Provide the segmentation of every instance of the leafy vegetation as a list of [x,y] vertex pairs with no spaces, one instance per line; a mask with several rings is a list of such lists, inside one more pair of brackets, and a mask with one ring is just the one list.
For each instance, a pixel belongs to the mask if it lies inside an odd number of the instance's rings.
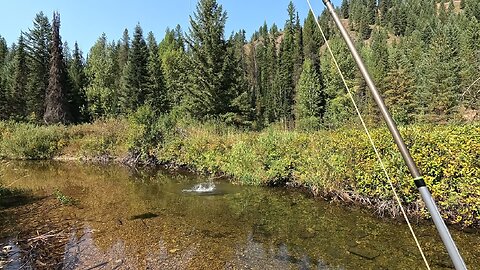
[[76,200],[71,197],[66,195],[60,191],[61,190],[56,189],[53,195],[54,195],[57,200],[63,205],[67,206],[71,206],[75,204],[76,202]]
[[[57,155],[85,159],[93,159],[104,156],[121,160],[131,153],[135,153],[136,162],[142,162],[154,159],[161,163],[186,167],[200,172],[226,174],[239,184],[258,185],[287,185],[307,188],[316,195],[372,205],[387,213],[394,214],[398,211],[393,201],[393,195],[366,137],[361,129],[342,129],[331,131],[286,131],[280,126],[273,126],[261,132],[243,131],[230,127],[218,119],[203,123],[171,116],[161,117],[153,121],[151,108],[144,107],[127,120],[110,120],[74,126],[67,128],[1,123],[1,141],[0,154],[3,158],[22,159],[26,158],[47,159]],[[478,136],[480,129],[478,125],[420,125],[404,127],[401,131],[433,194],[445,216],[450,222],[467,226],[480,226],[480,189],[480,141]],[[382,128],[372,129],[372,135],[385,162],[387,170],[391,176],[403,202],[417,215],[427,217],[427,212],[416,212],[421,204],[414,184],[387,130]]]
[[60,126],[52,126],[48,127],[31,124],[15,123],[9,122],[11,123],[2,123],[0,130],[1,135],[0,148],[0,157],[12,159],[51,159],[62,144],[61,138],[64,136],[65,128]]

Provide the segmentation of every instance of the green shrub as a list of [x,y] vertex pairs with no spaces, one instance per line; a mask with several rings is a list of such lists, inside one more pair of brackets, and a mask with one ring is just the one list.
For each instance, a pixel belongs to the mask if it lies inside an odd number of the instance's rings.
[[47,127],[30,124],[17,123],[8,125],[8,127],[3,126],[1,130],[0,157],[10,159],[48,159],[53,157],[64,142],[62,140],[65,136],[65,128],[61,126],[51,126]]
[[[193,125],[183,131],[182,136],[172,136],[167,138],[157,155],[162,161],[186,165],[205,171],[215,172],[220,171],[232,176],[241,183],[258,185],[291,183],[308,187],[317,194],[339,196],[344,194],[373,203],[393,202],[393,193],[363,130],[347,129],[332,131],[319,131],[310,133],[291,131],[270,128],[262,132],[221,132],[210,124],[206,129]],[[478,126],[412,126],[400,129],[413,156],[424,173],[425,178],[440,209],[451,222],[467,226],[480,224],[480,130]],[[416,208],[420,198],[412,179],[387,129],[372,129],[371,134],[381,155],[387,171],[403,202],[409,208]],[[426,218],[428,213],[422,212]]]
[[127,121],[120,118],[118,119],[113,119],[97,120],[96,122],[89,124],[84,124],[70,127],[68,130],[68,138],[69,140],[66,146],[63,150],[63,154],[71,156],[76,156],[89,158],[93,158],[105,156],[118,157],[126,155],[127,149],[127,139],[129,131]]
[[56,189],[53,195],[55,196],[55,197],[62,205],[69,206],[75,205],[77,202],[76,200],[71,197],[66,195],[60,191],[61,190]]

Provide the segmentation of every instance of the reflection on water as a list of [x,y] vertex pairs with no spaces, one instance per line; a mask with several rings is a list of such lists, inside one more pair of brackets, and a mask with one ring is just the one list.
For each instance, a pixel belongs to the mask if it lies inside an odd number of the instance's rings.
[[[76,163],[38,162],[16,163],[5,170],[1,183],[8,184],[21,177],[29,175],[14,183],[15,187],[28,189],[38,197],[50,195],[57,189],[77,202],[75,206],[62,206],[51,196],[43,200],[44,205],[54,205],[41,216],[29,216],[27,211],[20,217],[0,217],[1,239],[14,236],[29,226],[40,226],[47,221],[53,223],[69,222],[68,238],[64,248],[63,263],[65,269],[86,269],[94,267],[101,269],[338,269],[423,269],[422,260],[405,225],[376,219],[364,211],[342,207],[309,198],[302,194],[282,189],[275,189],[235,186],[219,180],[212,182],[212,186],[198,185],[207,182],[205,178],[179,173],[173,174],[162,171],[132,171],[116,165],[89,165]],[[432,225],[417,225],[416,229],[431,265],[436,269],[448,269],[451,264]],[[453,235],[467,263],[472,266],[478,265],[480,251],[477,247],[478,234],[453,231]],[[198,194],[184,191],[213,188],[211,193]]]

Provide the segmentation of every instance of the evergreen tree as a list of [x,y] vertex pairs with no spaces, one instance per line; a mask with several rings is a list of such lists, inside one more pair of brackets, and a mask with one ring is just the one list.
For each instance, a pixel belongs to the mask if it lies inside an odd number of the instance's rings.
[[7,112],[10,119],[21,120],[26,116],[25,106],[26,102],[25,98],[27,93],[27,80],[29,71],[27,64],[27,55],[23,35],[21,35],[18,40],[17,46],[15,52],[13,67],[13,77],[11,81],[12,84],[8,93],[5,97],[8,104]]
[[293,4],[290,0],[287,10],[288,12],[288,18],[285,24],[283,36],[283,39],[280,45],[278,67],[276,75],[274,90],[276,91],[276,101],[275,105],[280,110],[276,120],[280,120],[287,128],[293,118],[294,90],[295,77],[294,79],[295,65],[295,27],[296,19],[295,14],[296,12]]
[[303,32],[303,47],[305,59],[310,59],[317,70],[319,70],[320,45],[323,44],[323,40],[320,35],[321,35],[318,30],[318,26],[316,24],[314,16],[312,12],[309,12],[307,17],[304,23]]
[[143,37],[143,31],[140,25],[137,23],[133,37],[132,45],[130,50],[129,59],[124,74],[126,83],[125,88],[120,94],[120,103],[123,113],[127,113],[134,112],[139,107],[145,103],[148,93],[149,86],[148,62],[148,56],[149,54],[146,42]]
[[369,18],[367,17],[362,17],[360,20],[359,25],[359,29],[360,35],[363,40],[366,40],[370,38],[371,32],[372,31],[369,24]]
[[392,16],[391,14],[392,22],[392,28],[395,35],[399,36],[403,36],[405,33],[407,22],[406,16],[406,12],[405,8],[403,4],[398,4],[392,8]]
[[448,119],[454,112],[455,107],[457,106],[460,89],[459,72],[460,64],[458,54],[458,38],[456,34],[458,30],[448,24],[439,28],[432,40],[427,55],[428,59],[423,60],[427,62],[428,71],[426,74],[427,84],[427,95],[425,101],[426,113],[428,117],[427,120],[435,120],[442,121]]
[[382,82],[385,77],[388,70],[388,65],[389,55],[388,51],[387,44],[388,33],[383,30],[378,30],[373,33],[371,44],[370,46],[372,51],[372,56],[373,62],[369,69],[374,79],[377,83],[377,86],[382,90]]
[[396,122],[402,124],[408,124],[413,123],[415,114],[415,93],[417,89],[416,85],[414,69],[411,61],[405,53],[406,44],[402,44],[402,46],[396,46],[393,48],[389,58],[391,68],[390,69],[383,80],[384,84],[383,89],[385,102]]
[[387,16],[391,7],[392,7],[392,0],[379,0],[378,7],[379,13],[381,25],[384,25],[387,20]]
[[174,30],[167,29],[164,37],[159,46],[159,56],[160,56],[167,96],[167,100],[169,103],[169,108],[179,107],[185,95],[188,83],[187,77],[188,71],[188,63],[185,51],[182,32],[180,26],[179,26]]
[[79,123],[88,121],[89,119],[85,89],[87,85],[87,78],[85,72],[85,62],[81,50],[80,50],[77,42],[75,42],[74,49],[71,62],[68,68],[68,72],[69,82],[70,89],[68,97],[68,102],[71,109],[72,114],[72,118],[74,122]]
[[3,73],[1,73],[6,61],[8,53],[8,48],[6,40],[0,35],[0,75]]
[[303,47],[303,37],[302,28],[300,24],[298,13],[297,13],[296,17],[296,21],[294,29],[294,37],[293,58],[293,82],[295,86],[301,74],[304,60]]
[[45,105],[45,112],[43,118],[46,124],[54,124],[59,123],[66,124],[71,122],[71,114],[69,106],[68,106],[66,89],[67,81],[67,72],[64,61],[62,49],[63,49],[59,31],[60,29],[60,15],[54,11],[52,23],[52,32],[51,55],[49,78],[49,82],[46,94]]
[[350,0],[342,0],[342,2],[340,10],[341,17],[344,19],[348,19],[349,18],[349,14]]
[[480,20],[480,2],[477,0],[464,0],[465,4],[464,2],[465,9],[464,7],[465,15],[470,18],[475,17],[479,22]]
[[480,64],[480,23],[474,18],[461,17],[461,23],[459,29],[463,29],[459,34],[459,52],[461,69],[460,69],[462,105],[466,108],[473,109],[478,109],[480,104],[480,82],[473,83],[479,78]]
[[234,94],[231,75],[234,68],[231,61],[227,61],[228,54],[226,42],[224,38],[224,29],[227,16],[222,7],[214,0],[199,0],[194,17],[190,17],[190,33],[187,39],[188,46],[191,54],[191,70],[189,77],[191,84],[189,91],[189,105],[188,109],[196,116],[201,117],[222,115],[230,111]]
[[28,86],[27,113],[37,120],[39,120],[44,116],[45,108],[45,94],[49,83],[50,55],[50,50],[52,34],[52,28],[48,19],[41,11],[36,16],[33,22],[33,29],[31,29],[27,32],[25,34],[26,47],[28,52],[29,58],[30,74],[29,72]]
[[130,50],[130,39],[128,29],[125,28],[121,39],[119,43],[118,63],[121,72],[124,69],[128,61],[129,54]]
[[[327,10],[325,9],[324,9],[321,14],[318,20],[321,27],[327,40],[330,40],[331,36],[333,36],[332,33],[334,33],[331,26],[332,24],[331,17]],[[323,41],[322,40],[322,43],[323,45]],[[323,40],[323,36],[322,39]]]
[[240,30],[230,37],[227,44],[229,53],[227,59],[231,64],[232,68],[229,77],[232,78],[232,90],[234,98],[231,104],[231,112],[225,115],[226,122],[240,126],[251,126],[255,118],[254,109],[256,101],[256,97],[252,87],[248,86],[247,56],[245,51],[246,39],[244,30]]
[[325,108],[325,95],[324,95],[320,78],[316,71],[312,61],[310,59],[306,59],[304,63],[302,73],[296,88],[296,97],[295,110],[297,126],[301,128],[307,128],[318,127]]
[[103,117],[109,117],[117,115],[118,111],[118,95],[115,90],[115,78],[119,75],[112,72],[114,67],[112,56],[112,48],[108,46],[106,35],[102,34],[102,35],[90,50],[89,56],[87,60],[87,64],[85,70],[89,83],[86,89],[86,93],[88,104],[88,109],[91,116],[95,119]]
[[152,107],[153,111],[158,113],[162,113],[166,112],[169,108],[169,103],[167,99],[167,94],[162,71],[161,60],[159,56],[159,52],[157,42],[152,32],[149,32],[147,37],[148,57],[148,63],[147,67],[148,75],[148,90],[146,98],[146,103]]
[[5,78],[7,74],[6,71],[7,57],[9,53],[9,52],[6,40],[0,35],[0,119],[6,119],[7,117],[7,109],[8,105],[7,98],[7,87],[6,78]]
[[375,23],[375,21],[377,14],[377,0],[366,0],[366,13],[364,17],[366,18],[366,22],[370,25]]
[[[325,86],[326,104],[324,118],[324,125],[330,128],[334,128],[339,126],[352,117],[353,113],[351,102],[345,91],[345,87],[329,54],[327,53],[321,56],[321,64],[322,76]],[[330,45],[335,56],[337,56],[337,60],[341,70],[343,71],[349,87],[353,89],[356,73],[356,68],[352,57],[346,45],[340,37],[335,37],[330,41]]]

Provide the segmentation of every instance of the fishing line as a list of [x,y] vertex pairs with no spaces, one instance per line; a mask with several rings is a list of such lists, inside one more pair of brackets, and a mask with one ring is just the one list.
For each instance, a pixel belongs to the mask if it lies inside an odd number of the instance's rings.
[[416,244],[419,251],[428,270],[431,269],[415,233],[407,215],[402,204],[399,196],[387,171],[383,161],[371,136],[366,124],[356,103],[354,99],[351,91],[341,70],[331,49],[327,39],[323,31],[316,15],[311,5],[310,0],[306,0],[313,15],[316,23],[319,29],[338,72],[346,89],[350,99],[352,102],[363,127],[371,145],[376,155],[377,159],[380,164],[383,171],[393,192],[396,201],[399,206],[403,216],[415,241]]

